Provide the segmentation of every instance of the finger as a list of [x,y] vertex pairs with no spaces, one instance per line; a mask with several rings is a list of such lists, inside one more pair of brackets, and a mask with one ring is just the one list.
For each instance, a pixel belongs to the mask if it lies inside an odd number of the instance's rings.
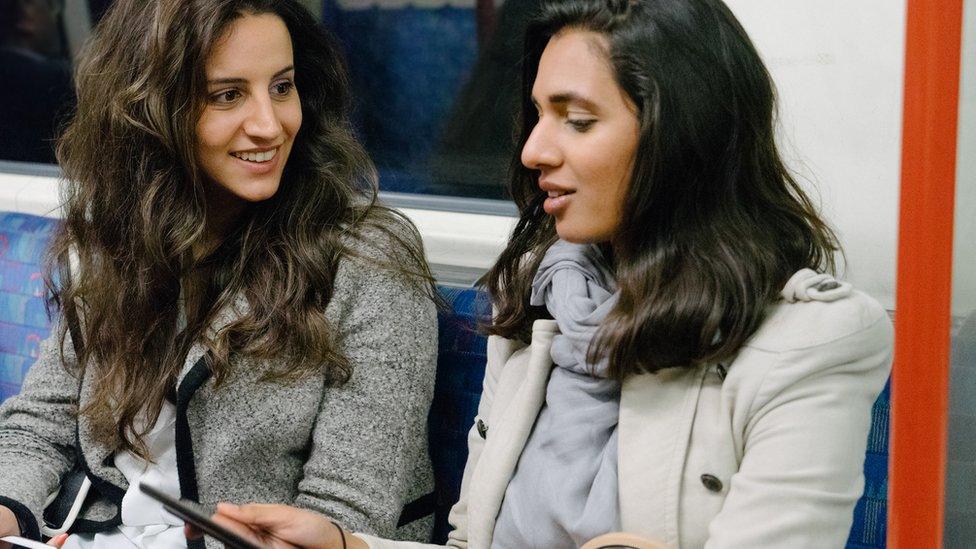
[[264,541],[262,538],[249,524],[240,522],[219,514],[215,514],[212,519],[216,524],[259,546],[263,545]]
[[48,545],[60,548],[65,542],[68,537],[68,533],[62,533],[50,539],[47,543]]
[[285,506],[273,504],[248,504],[239,506],[227,503],[219,503],[217,509],[217,513],[242,523],[263,529],[273,530],[289,522],[297,510]]

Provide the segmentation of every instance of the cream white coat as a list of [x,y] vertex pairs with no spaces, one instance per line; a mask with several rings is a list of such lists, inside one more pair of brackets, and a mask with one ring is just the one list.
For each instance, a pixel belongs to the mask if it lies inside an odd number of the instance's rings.
[[[892,326],[884,310],[872,298],[843,286],[841,299],[820,302],[818,293],[784,290],[787,299],[774,306],[758,331],[729,364],[666,370],[655,375],[636,375],[622,385],[619,423],[619,495],[622,529],[683,548],[823,548],[844,546],[851,525],[853,508],[864,487],[862,471],[873,403],[884,385],[891,367]],[[498,337],[489,337],[486,375],[477,418],[488,428],[484,439],[473,426],[468,436],[469,456],[464,473],[460,499],[451,512],[449,546],[488,549],[504,494],[543,402],[552,365],[549,352],[553,336],[559,333],[554,320],[539,320],[533,324],[531,345]],[[375,549],[434,547],[429,545],[388,541],[357,533]],[[717,477],[722,488],[706,487],[702,475]]]

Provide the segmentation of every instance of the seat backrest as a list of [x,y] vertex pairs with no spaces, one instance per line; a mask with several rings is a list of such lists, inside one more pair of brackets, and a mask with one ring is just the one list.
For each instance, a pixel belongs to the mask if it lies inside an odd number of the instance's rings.
[[864,492],[855,507],[852,526],[846,547],[850,549],[867,549],[882,548],[886,547],[887,521],[888,453],[890,402],[890,380],[873,405],[871,427],[868,438],[864,466]]
[[50,323],[45,309],[43,273],[43,253],[57,224],[57,220],[24,214],[0,212],[0,402],[19,392],[24,375],[37,358],[41,342],[50,334]]
[[474,420],[482,391],[486,360],[486,338],[478,329],[479,324],[489,319],[490,309],[486,294],[472,289],[460,289],[441,286],[439,292],[451,309],[439,313],[439,349],[435,392],[428,420],[428,431],[430,455],[433,464],[438,498],[432,541],[443,544],[450,529],[447,518],[450,508],[459,497],[461,480],[467,457],[467,434]]

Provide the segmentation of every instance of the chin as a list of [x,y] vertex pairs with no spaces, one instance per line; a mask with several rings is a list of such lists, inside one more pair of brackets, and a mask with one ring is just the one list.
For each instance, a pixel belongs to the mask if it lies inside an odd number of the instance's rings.
[[274,197],[277,193],[277,188],[272,191],[251,196],[244,199],[253,203],[262,202],[270,199]]
[[610,241],[612,235],[608,232],[589,229],[585,227],[578,227],[568,226],[557,221],[556,224],[556,231],[559,238],[570,243],[581,244],[596,244]]
[[257,188],[241,189],[240,192],[234,192],[235,195],[241,200],[252,203],[262,202],[271,198],[276,194],[279,188],[278,184],[264,186],[264,185]]

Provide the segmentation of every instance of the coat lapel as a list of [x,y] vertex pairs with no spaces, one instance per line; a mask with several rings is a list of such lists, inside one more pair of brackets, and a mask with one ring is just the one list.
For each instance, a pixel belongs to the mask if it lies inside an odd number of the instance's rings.
[[[89,473],[98,480],[104,481],[123,491],[128,485],[127,481],[120,471],[114,467],[112,457],[116,448],[104,444],[100,438],[95,436],[95,429],[90,420],[87,416],[79,415],[77,422],[77,443],[81,452],[80,459],[84,461]],[[80,387],[79,402],[84,403],[91,402],[95,386],[95,379],[97,372],[95,368],[86,368]]]
[[[213,340],[217,334],[235,320],[241,317],[249,311],[249,305],[244,295],[238,295],[234,300],[223,307],[217,312],[205,331],[205,340]],[[177,387],[181,386],[186,376],[208,350],[207,346],[203,344],[199,338],[191,346],[187,353],[185,360],[177,381]]]
[[633,376],[622,385],[619,426],[619,445],[618,472],[621,521],[623,530],[663,541],[670,546],[679,547],[678,508],[683,470],[701,386],[707,368],[674,368],[657,373]]
[[[498,415],[492,414],[490,428],[477,470],[471,484],[472,489],[469,499],[473,508],[477,504],[478,510],[469,514],[472,549],[489,546],[495,523],[506,489],[512,477],[522,451],[545,399],[547,382],[553,365],[549,354],[553,336],[557,333],[554,320],[538,320],[533,327],[532,341],[524,366],[524,374],[513,397]],[[479,540],[479,534],[483,534],[484,538]]]

